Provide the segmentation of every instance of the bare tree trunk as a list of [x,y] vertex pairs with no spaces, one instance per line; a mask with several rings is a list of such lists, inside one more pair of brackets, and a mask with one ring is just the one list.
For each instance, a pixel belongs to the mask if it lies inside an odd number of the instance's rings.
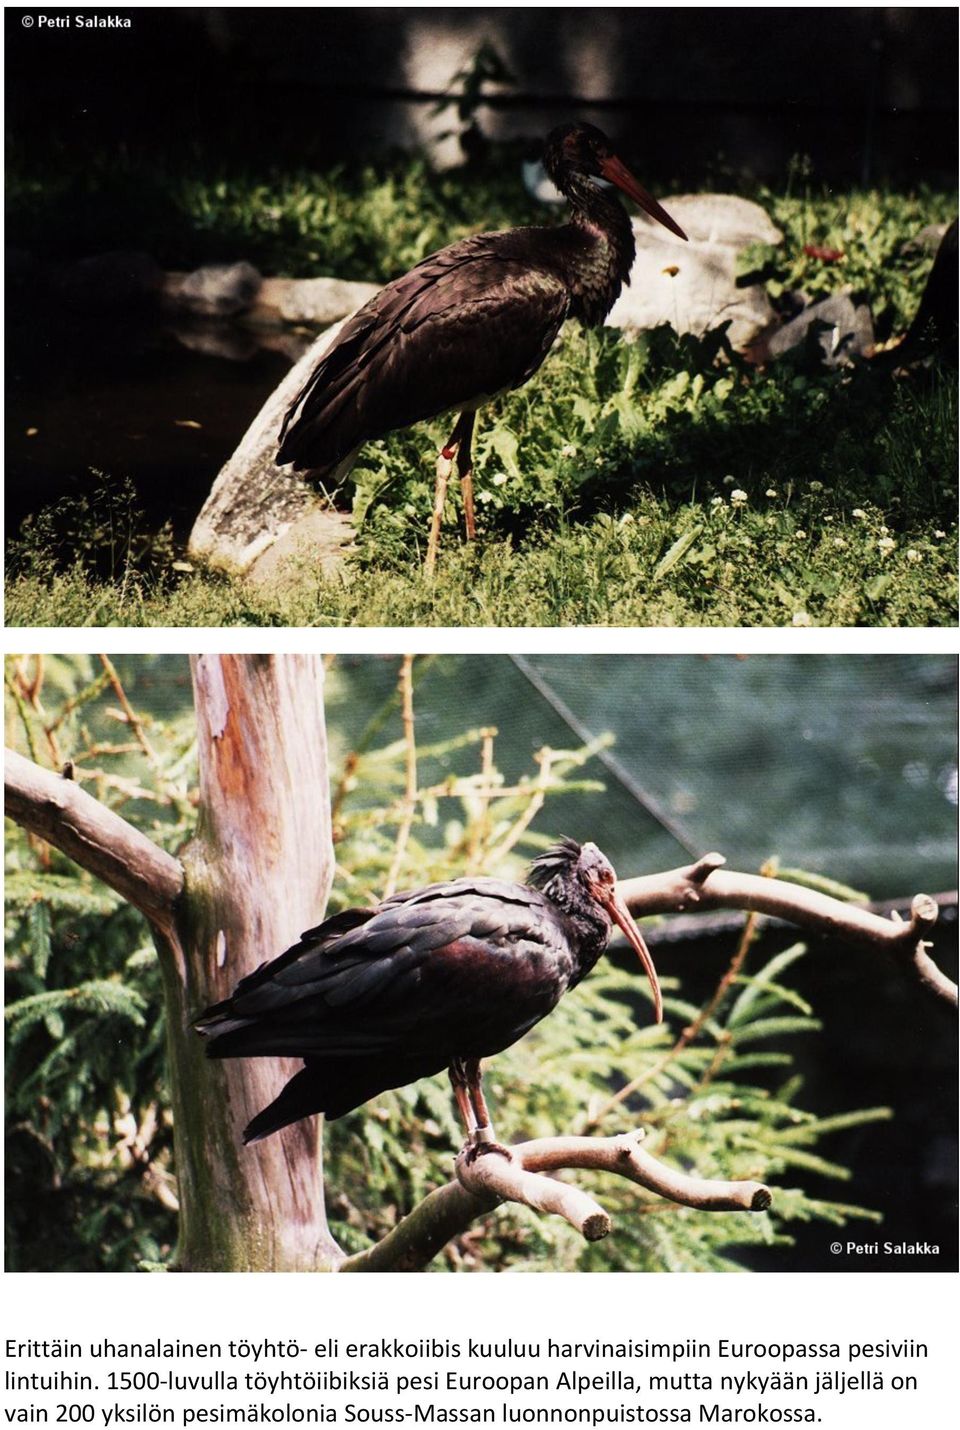
[[342,1258],[327,1229],[323,1192],[321,1118],[305,1120],[254,1146],[242,1148],[239,1133],[253,1114],[273,1099],[298,1065],[279,1059],[208,1060],[189,1022],[207,1003],[228,995],[239,978],[295,941],[304,929],[322,920],[333,873],[322,663],[316,657],[202,656],[193,661],[200,767],[200,819],[197,836],[181,854],[186,885],[178,906],[175,932],[161,951],[168,1002],[169,1049],[181,1214],[178,1266],[184,1270],[328,1270]]

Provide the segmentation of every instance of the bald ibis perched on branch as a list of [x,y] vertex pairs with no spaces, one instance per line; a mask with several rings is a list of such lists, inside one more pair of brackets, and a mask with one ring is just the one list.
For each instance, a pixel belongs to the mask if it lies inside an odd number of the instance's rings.
[[307,380],[286,415],[280,434],[279,463],[312,472],[318,480],[336,479],[349,470],[361,446],[392,431],[452,410],[460,414],[438,461],[434,508],[425,565],[432,572],[452,460],[456,457],[461,483],[467,539],[475,537],[471,446],[476,409],[496,393],[522,385],[543,363],[565,319],[572,316],[589,326],[601,325],[628,279],[636,249],[631,222],[619,199],[597,179],[616,186],[682,240],[687,236],[629,172],[599,128],[580,122],[555,129],[547,138],[543,166],[570,204],[572,220],[561,227],[529,227],[468,237],[433,254],[387,286],[349,320]]
[[229,998],[207,1009],[195,1022],[210,1057],[289,1056],[303,1058],[305,1066],[243,1131],[244,1142],[254,1142],[299,1119],[321,1112],[334,1120],[382,1092],[448,1069],[457,1104],[474,1151],[495,1145],[481,1083],[480,1060],[509,1047],[552,1010],[563,994],[591,970],[608,944],[615,922],[638,954],[652,986],[655,1018],[662,1021],[662,1000],[656,972],[644,939],[617,891],[613,867],[596,846],[565,839],[534,861],[526,885],[485,878],[462,878],[395,895],[375,908],[346,910],[304,934],[298,944],[241,980]]

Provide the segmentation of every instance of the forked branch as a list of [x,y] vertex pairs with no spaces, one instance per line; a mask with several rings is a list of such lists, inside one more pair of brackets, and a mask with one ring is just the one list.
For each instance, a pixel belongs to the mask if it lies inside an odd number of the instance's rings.
[[589,1242],[604,1238],[612,1228],[611,1216],[590,1196],[575,1185],[544,1174],[566,1169],[597,1170],[619,1175],[673,1203],[707,1211],[762,1211],[770,1208],[772,1197],[768,1187],[753,1181],[726,1181],[694,1178],[662,1163],[641,1148],[642,1130],[605,1138],[575,1136],[539,1139],[511,1146],[509,1160],[492,1151],[471,1161],[463,1150],[455,1162],[457,1179],[431,1193],[376,1246],[345,1259],[338,1269],[342,1272],[422,1270],[450,1239],[463,1233],[476,1218],[511,1200],[539,1211],[560,1215]]
[[913,899],[910,920],[888,919],[861,907],[789,881],[725,870],[724,856],[711,852],[691,865],[622,881],[619,889],[632,913],[637,916],[726,908],[733,908],[773,916],[814,931],[887,951],[907,966],[927,990],[957,1007],[958,987],[938,968],[927,952],[927,938],[937,921],[938,907],[934,899],[921,893]]

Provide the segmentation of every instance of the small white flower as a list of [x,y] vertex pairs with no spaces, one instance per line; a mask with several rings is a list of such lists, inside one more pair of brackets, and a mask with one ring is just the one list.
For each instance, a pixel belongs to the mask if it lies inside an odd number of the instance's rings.
[[818,480],[814,480],[809,483],[809,490],[812,492],[820,492],[824,490],[824,484]]
[[601,457],[596,457],[595,460],[595,466],[599,468],[603,467],[604,463],[604,459]]
[[936,529],[933,534],[936,539],[942,539],[946,537],[946,532],[942,530]]
[[846,549],[848,544],[844,538],[840,537],[835,537],[833,540],[834,547],[838,549]]
[[882,525],[879,529],[880,536],[885,537],[890,535],[890,530],[886,525]]
[[778,494],[777,490],[772,487],[765,490],[766,497],[771,498],[776,498]]
[[506,473],[501,472],[494,475],[492,479],[492,484],[495,486],[504,486],[507,482],[508,478]]
[[851,516],[855,519],[860,520],[865,519],[866,513],[862,508],[854,508],[851,513]]
[[794,534],[796,540],[801,541],[805,540],[807,537],[807,532],[802,529],[798,529]]
[[810,615],[804,610],[800,610],[793,614],[791,623],[793,627],[809,627],[812,623]]
[[484,505],[488,504],[493,500],[493,496],[491,492],[485,490],[479,492],[477,495],[477,501]]
[[896,543],[890,536],[884,536],[877,543],[877,547],[883,557],[888,556],[895,548]]
[[746,492],[736,487],[730,494],[730,499],[731,505],[738,506],[746,504],[748,500],[748,496]]
[[573,458],[576,454],[576,447],[568,443],[562,446],[560,450],[560,456],[563,458]]
[[906,551],[906,557],[909,562],[918,563],[923,560],[921,553],[915,549],[911,548]]
[[711,499],[710,505],[715,508],[724,505],[724,498],[720,496],[716,496]]

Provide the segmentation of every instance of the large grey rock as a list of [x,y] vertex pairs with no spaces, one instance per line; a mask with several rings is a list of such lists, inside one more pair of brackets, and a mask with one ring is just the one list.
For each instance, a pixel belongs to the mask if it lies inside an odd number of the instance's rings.
[[164,280],[163,295],[168,305],[196,314],[206,316],[229,316],[247,309],[255,302],[263,282],[259,270],[244,261],[232,264],[207,265],[187,274],[169,273]]
[[379,290],[376,284],[356,282],[327,277],[307,279],[271,278],[264,280],[257,299],[258,307],[274,310],[285,322],[306,322],[318,325],[325,325],[339,320],[351,314],[373,297]]
[[[279,431],[286,411],[317,361],[339,332],[340,324],[324,332],[307,350],[268,399],[217,478],[191,532],[188,548],[190,555],[212,567],[240,574],[250,571],[271,547],[286,537],[288,550],[295,548],[302,557],[310,547],[310,533],[318,530],[317,516],[324,511],[320,499],[306,483],[290,469],[276,465]],[[340,519],[334,527],[345,535]],[[303,542],[293,531],[299,527]]]
[[735,348],[744,348],[775,319],[773,309],[762,285],[737,286],[737,257],[750,243],[778,244],[783,236],[760,205],[731,195],[709,194],[666,197],[662,204],[688,235],[687,243],[650,218],[640,216],[633,221],[638,250],[629,281],[607,319],[607,325],[642,331],[668,322],[680,333],[702,334],[724,322],[730,322],[728,337]]
[[936,253],[949,227],[948,223],[933,223],[925,226],[901,245],[900,252],[905,255],[917,252]]
[[[691,243],[719,244],[739,250],[753,243],[776,245],[782,242],[783,235],[760,204],[735,195],[707,193],[675,196],[664,201],[664,206],[685,231]],[[655,234],[663,226],[643,214],[637,218],[635,226]]]
[[351,517],[340,512],[317,508],[308,511],[285,529],[269,547],[251,563],[245,574],[249,582],[276,590],[301,582],[305,574],[314,575],[319,571],[325,577],[346,574],[345,559],[355,547],[355,533]]
[[901,344],[885,355],[887,361],[896,366],[923,358],[937,352],[954,365],[957,361],[958,339],[958,223],[955,219],[945,228],[936,250],[934,262],[923,291],[918,309]]

